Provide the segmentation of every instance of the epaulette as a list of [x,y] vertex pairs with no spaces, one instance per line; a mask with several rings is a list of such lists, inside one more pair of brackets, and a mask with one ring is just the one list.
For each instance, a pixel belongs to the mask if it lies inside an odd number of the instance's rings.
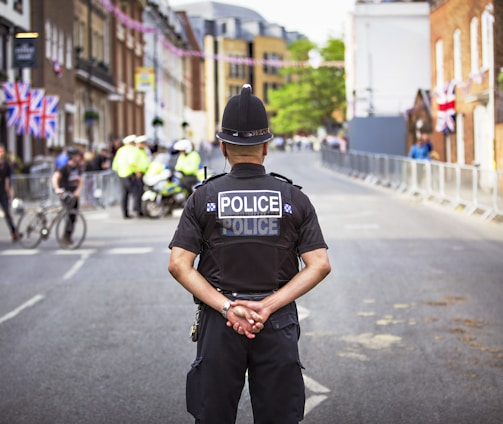
[[213,180],[221,177],[228,174],[225,171],[224,173],[216,174],[211,176],[204,180],[201,184],[205,184]]
[[280,174],[278,174],[274,172],[270,172],[270,175],[277,179],[284,181],[300,189],[302,189],[302,187],[298,185],[295,184],[294,185],[292,180]]

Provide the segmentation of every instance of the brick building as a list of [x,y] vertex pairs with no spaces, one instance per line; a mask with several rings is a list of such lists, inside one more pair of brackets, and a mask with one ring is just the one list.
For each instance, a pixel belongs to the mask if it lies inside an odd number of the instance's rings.
[[447,135],[437,130],[432,135],[434,150],[438,152],[440,160],[462,164],[477,164],[481,170],[503,169],[503,119],[500,90],[497,81],[499,70],[503,64],[501,28],[498,31],[498,21],[501,21],[503,4],[490,0],[431,0],[431,52],[432,74],[432,113],[434,122],[438,121],[438,90],[449,82],[454,82],[456,99],[455,132]]

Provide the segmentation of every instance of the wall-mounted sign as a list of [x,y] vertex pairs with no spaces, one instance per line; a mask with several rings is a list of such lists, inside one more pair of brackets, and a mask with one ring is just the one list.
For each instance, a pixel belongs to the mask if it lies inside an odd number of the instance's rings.
[[38,33],[17,33],[14,39],[13,48],[13,66],[16,68],[37,68],[38,44]]

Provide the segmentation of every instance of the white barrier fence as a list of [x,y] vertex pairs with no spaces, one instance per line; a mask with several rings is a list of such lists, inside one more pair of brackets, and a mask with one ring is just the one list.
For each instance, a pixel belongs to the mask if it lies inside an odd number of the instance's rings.
[[[104,170],[106,171],[88,172],[83,174],[84,184],[80,198],[80,203],[81,207],[94,207],[99,206],[104,207],[119,203],[121,194],[120,182],[115,172],[111,170]],[[27,205],[39,203],[43,201],[55,201],[59,200],[53,191],[51,181],[52,173],[41,173],[39,174],[22,174],[13,176],[13,182],[15,197],[22,199]]]
[[497,217],[503,218],[503,172],[491,170],[482,170],[475,166],[461,165],[435,161],[413,160],[404,157],[355,151],[343,152],[323,146],[321,150],[322,163],[325,167],[366,180],[372,183],[411,193],[426,198],[447,203],[454,207],[462,207],[468,214],[479,213],[482,219],[491,220]]

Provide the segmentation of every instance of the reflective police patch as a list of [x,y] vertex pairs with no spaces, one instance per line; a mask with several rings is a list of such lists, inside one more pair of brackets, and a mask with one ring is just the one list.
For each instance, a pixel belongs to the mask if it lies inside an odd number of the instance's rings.
[[221,232],[222,236],[278,236],[280,232],[280,221],[276,218],[230,218],[222,220],[222,225]]
[[227,191],[218,193],[218,218],[281,218],[283,210],[282,203],[281,192],[268,190],[245,190],[241,191]]

